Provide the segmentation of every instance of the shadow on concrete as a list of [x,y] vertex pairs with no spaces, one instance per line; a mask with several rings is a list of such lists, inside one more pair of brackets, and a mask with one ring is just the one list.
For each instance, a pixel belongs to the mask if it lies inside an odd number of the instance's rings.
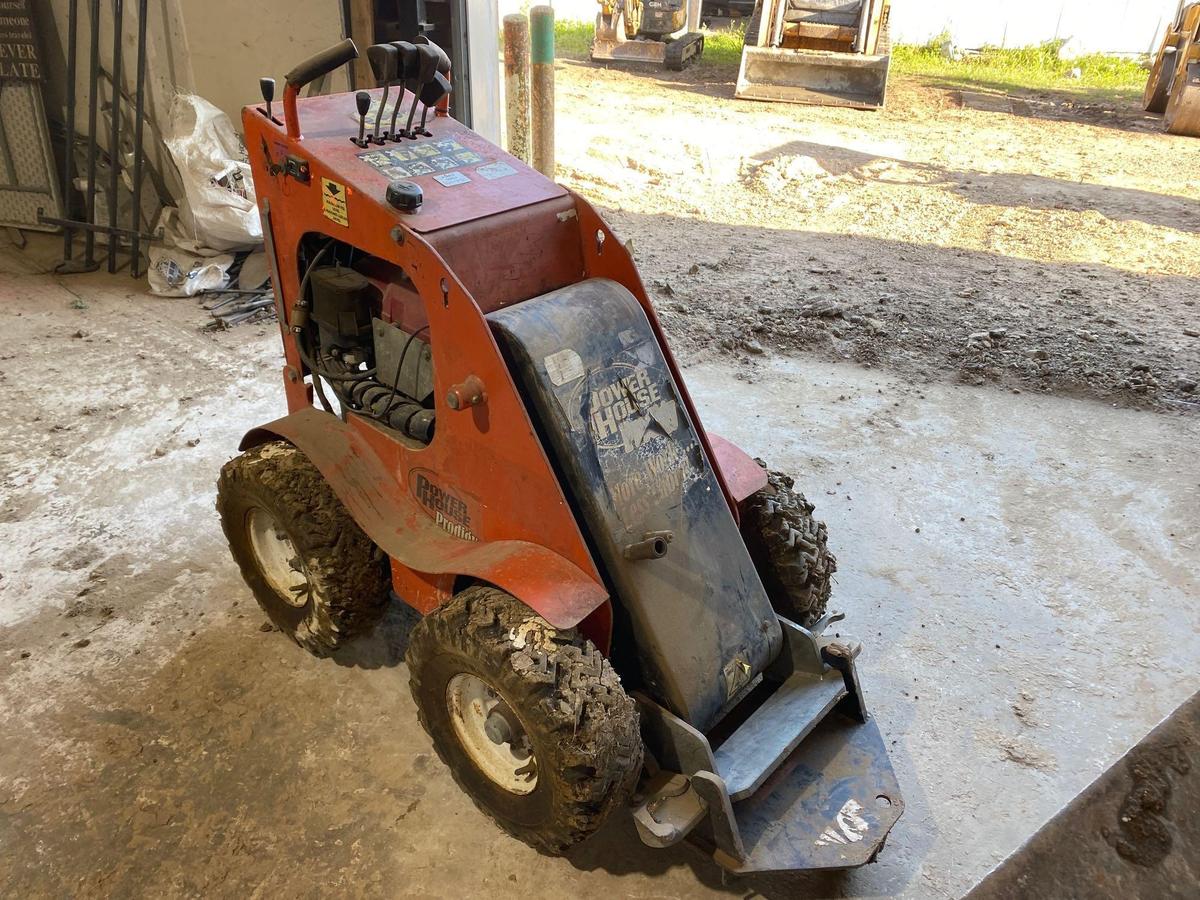
[[391,668],[403,663],[412,629],[421,617],[418,612],[393,595],[380,621],[372,631],[341,647],[330,656],[331,660],[340,666],[368,669]]
[[1055,209],[1097,212],[1113,221],[1140,221],[1150,225],[1200,234],[1200,210],[1191,198],[1100,184],[1069,181],[1041,175],[1020,173],[995,173],[950,169],[946,167],[865,153],[839,146],[799,140],[787,142],[752,158],[765,163],[786,156],[806,156],[812,158],[829,174],[889,184],[920,185],[949,190],[974,203],[1022,208]]

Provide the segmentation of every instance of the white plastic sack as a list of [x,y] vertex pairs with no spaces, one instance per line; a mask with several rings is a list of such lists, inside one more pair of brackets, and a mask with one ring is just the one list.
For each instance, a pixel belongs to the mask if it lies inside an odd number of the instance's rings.
[[262,244],[261,223],[256,205],[251,172],[238,137],[227,115],[199,96],[179,93],[172,101],[169,127],[165,143],[182,179],[185,195],[180,204],[183,219],[195,243],[218,250],[252,249]]
[[174,209],[166,209],[161,223],[164,230],[165,245],[153,244],[148,251],[150,263],[147,275],[151,291],[156,295],[173,297],[192,296],[201,291],[219,289],[227,286],[227,273],[234,260],[234,256],[199,246],[180,232],[178,217]]

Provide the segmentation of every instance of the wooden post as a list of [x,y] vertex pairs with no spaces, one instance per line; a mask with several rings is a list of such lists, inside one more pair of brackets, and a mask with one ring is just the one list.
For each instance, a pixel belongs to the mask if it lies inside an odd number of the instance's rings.
[[503,21],[507,148],[509,152],[527,164],[531,162],[530,145],[530,44],[529,21],[522,13],[505,15]]
[[351,65],[355,81],[351,86],[351,90],[363,90],[375,87],[374,77],[368,62],[366,52],[367,47],[375,43],[374,36],[374,0],[350,0],[349,9],[349,35],[354,41],[359,50],[359,56]]
[[555,158],[554,135],[555,121],[554,98],[554,14],[552,6],[540,5],[532,8],[530,15],[531,75],[531,111],[532,167],[551,179],[555,178]]

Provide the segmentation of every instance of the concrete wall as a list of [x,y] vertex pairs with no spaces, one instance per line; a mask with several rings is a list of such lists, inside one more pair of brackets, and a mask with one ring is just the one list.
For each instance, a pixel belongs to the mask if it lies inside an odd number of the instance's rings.
[[[238,121],[241,107],[259,99],[258,80],[260,76],[276,77],[281,97],[283,74],[304,58],[339,40],[343,34],[339,0],[293,0],[256,3],[251,0],[149,0],[147,59],[150,121],[164,128],[171,98],[177,90],[198,93]],[[50,59],[47,104],[59,110],[65,102],[65,54],[69,0],[34,0]],[[136,54],[136,0],[127,0],[123,36],[125,90],[133,94]],[[112,58],[112,15],[110,0],[101,0],[101,66],[110,71]],[[88,13],[90,0],[80,0],[79,60],[87,67]],[[78,127],[86,126],[87,97],[86,70],[79,80]],[[334,77],[334,88],[345,90],[346,79],[340,71]]]
[[[304,59],[340,40],[343,36],[340,1],[332,0],[273,0],[264,3],[248,0],[175,0],[179,5],[189,50],[194,91],[228,113],[240,130],[240,111],[243,106],[260,100],[259,77],[274,77],[277,82],[277,99],[282,97],[284,74]],[[339,91],[349,90],[344,68],[331,76],[332,88]]]
[[[1009,0],[993,3],[967,2],[963,0],[893,0],[893,37],[896,41],[921,43],[948,27],[956,42],[963,46],[976,47],[985,43],[1010,46],[1036,43],[1058,37],[1077,39],[1085,50],[1113,52],[1145,52],[1161,31],[1161,24],[1174,15],[1178,0]],[[598,9],[597,0],[553,0],[552,5],[560,19],[593,20]],[[528,0],[500,0],[501,14],[528,9],[531,4]]]

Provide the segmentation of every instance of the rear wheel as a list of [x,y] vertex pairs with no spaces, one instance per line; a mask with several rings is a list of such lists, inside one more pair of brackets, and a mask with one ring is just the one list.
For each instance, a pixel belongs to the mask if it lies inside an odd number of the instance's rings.
[[1200,63],[1193,62],[1190,66],[1186,62],[1192,44],[1191,40],[1183,42],[1178,55],[1179,60],[1165,109],[1164,121],[1167,132],[1175,135],[1200,136]]
[[254,448],[224,464],[218,481],[217,507],[233,556],[257,601],[273,624],[303,647],[318,655],[325,655],[376,622],[388,597],[389,584],[386,557],[362,532],[315,467],[296,447],[283,442],[269,442]]
[[[1149,74],[1143,97],[1143,106],[1146,111],[1157,114],[1165,113],[1169,97],[1174,74],[1176,60],[1178,55],[1174,48],[1163,47],[1160,51]],[[1165,52],[1168,48],[1173,52]]]
[[[746,500],[742,523],[743,534],[765,588],[777,613],[803,626],[811,626],[825,613],[837,564],[835,556],[828,550],[826,525],[813,516],[815,507],[800,493],[793,490],[793,478],[768,469],[768,486]],[[757,461],[766,468],[762,460]]]
[[642,747],[637,710],[610,664],[595,647],[572,630],[559,632],[508,593],[486,586],[471,587],[422,620],[413,631],[407,654],[411,688],[422,725],[457,783],[481,809],[509,833],[546,853],[559,854],[595,831],[611,811],[627,803],[642,768]]

